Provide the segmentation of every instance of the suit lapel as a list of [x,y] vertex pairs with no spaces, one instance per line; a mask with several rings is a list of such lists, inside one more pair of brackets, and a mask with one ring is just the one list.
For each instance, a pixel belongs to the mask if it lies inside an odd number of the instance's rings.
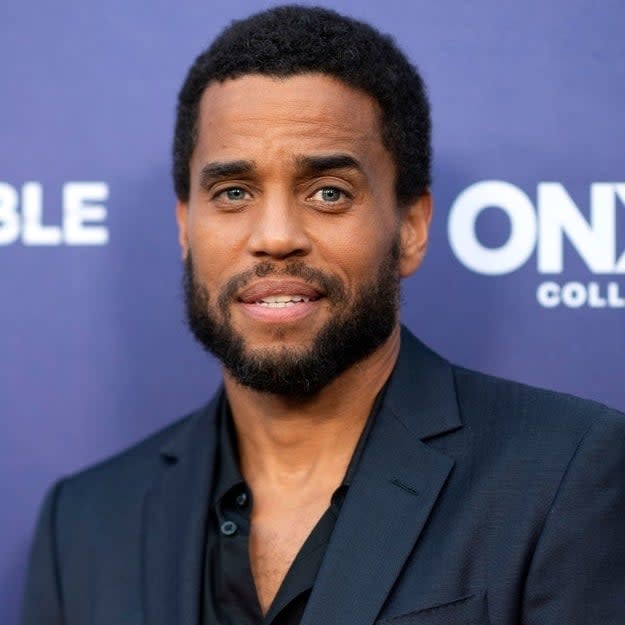
[[301,625],[344,625],[351,622],[366,625],[373,623],[424,527],[454,463],[452,459],[424,444],[423,439],[457,429],[461,424],[456,404],[451,367],[404,330],[402,336],[402,348],[381,409],[373,426],[338,519],[305,612]]
[[216,419],[220,398],[219,394],[206,408],[193,415],[180,433],[161,450],[161,460],[165,466],[160,479],[146,497],[143,522],[144,552],[144,594],[146,622],[152,625],[198,625],[201,589],[206,517],[212,480],[214,453],[216,442]]

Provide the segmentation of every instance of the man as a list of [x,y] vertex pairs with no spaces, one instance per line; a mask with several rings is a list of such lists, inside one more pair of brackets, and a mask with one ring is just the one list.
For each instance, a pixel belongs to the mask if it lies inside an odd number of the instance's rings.
[[174,146],[174,173],[188,321],[198,341],[223,362],[224,389],[204,408],[113,459],[55,485],[44,503],[34,544],[23,614],[23,624],[290,624],[313,625],[422,624],[622,624],[625,620],[625,419],[606,407],[492,378],[450,365],[398,325],[399,280],[418,269],[426,248],[431,209],[428,105],[421,79],[391,41],[365,25],[320,9],[282,6],[231,25],[193,65],[180,92]]

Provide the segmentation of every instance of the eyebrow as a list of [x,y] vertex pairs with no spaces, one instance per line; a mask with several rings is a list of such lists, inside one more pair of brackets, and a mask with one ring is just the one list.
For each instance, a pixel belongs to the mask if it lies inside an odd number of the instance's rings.
[[238,176],[248,175],[254,170],[255,166],[254,161],[239,160],[234,161],[216,161],[208,163],[201,168],[200,175],[200,186],[207,189],[213,183],[220,180]]
[[318,174],[323,173],[329,170],[344,169],[354,169],[364,173],[363,167],[358,160],[351,156],[346,154],[339,153],[337,154],[332,154],[316,156],[301,156],[296,159],[298,168],[307,173]]
[[[300,156],[296,158],[297,168],[308,174],[320,174],[331,170],[352,169],[364,173],[363,167],[358,160],[348,154],[339,153],[315,156]],[[253,172],[256,166],[255,161],[243,160],[236,160],[232,161],[213,161],[203,166],[200,172],[199,181],[202,188],[207,189],[215,182],[233,177],[249,175]]]

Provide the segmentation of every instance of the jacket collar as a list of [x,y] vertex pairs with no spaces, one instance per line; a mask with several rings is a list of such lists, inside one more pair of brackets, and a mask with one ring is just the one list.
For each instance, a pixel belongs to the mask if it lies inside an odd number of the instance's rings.
[[151,625],[168,625],[172,623],[183,625],[199,625],[205,531],[208,509],[208,499],[212,488],[217,437],[216,421],[223,395],[221,390],[205,408],[190,416],[180,429],[161,449],[160,454],[164,467],[145,499],[143,521],[143,582],[145,621]]
[[402,326],[400,351],[397,362],[389,382],[385,405],[414,436],[422,440],[454,430],[462,426],[455,390],[455,386],[452,368],[449,362],[438,355],[419,340],[406,328]]

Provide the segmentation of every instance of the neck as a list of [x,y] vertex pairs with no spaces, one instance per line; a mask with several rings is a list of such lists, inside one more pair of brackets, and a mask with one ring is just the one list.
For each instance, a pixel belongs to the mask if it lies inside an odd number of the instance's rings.
[[253,489],[254,483],[281,489],[297,489],[313,483],[320,488],[335,488],[340,483],[376,397],[390,375],[399,353],[399,326],[396,326],[390,337],[372,354],[343,373],[313,397],[300,400],[255,391],[237,383],[228,373],[224,371],[224,382],[238,438],[242,473]]

